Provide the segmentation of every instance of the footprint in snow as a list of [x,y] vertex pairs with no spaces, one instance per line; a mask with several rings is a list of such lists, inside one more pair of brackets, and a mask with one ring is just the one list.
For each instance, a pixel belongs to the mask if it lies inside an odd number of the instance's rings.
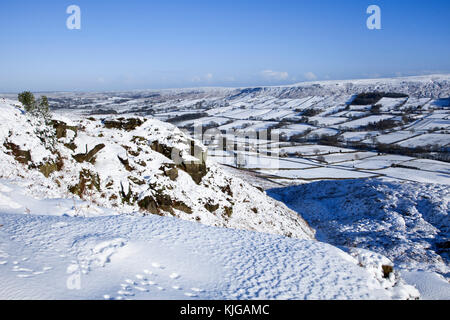
[[34,274],[32,275],[37,275],[44,274],[44,272],[42,271],[37,271],[32,273]]
[[185,296],[192,297],[197,297],[197,295],[193,293],[189,292],[184,293]]
[[137,279],[142,280],[146,280],[145,276],[141,275],[142,274],[137,274],[136,277]]
[[137,286],[134,287],[134,288],[139,291],[144,292],[148,292],[149,290],[149,289]]
[[35,272],[31,269],[18,267],[17,265],[13,267],[12,270],[14,272]]
[[150,265],[152,265],[152,267],[160,269],[164,269],[165,268],[158,263],[154,262]]
[[117,292],[119,295],[126,296],[133,296],[136,295],[132,292],[130,291],[120,290]]

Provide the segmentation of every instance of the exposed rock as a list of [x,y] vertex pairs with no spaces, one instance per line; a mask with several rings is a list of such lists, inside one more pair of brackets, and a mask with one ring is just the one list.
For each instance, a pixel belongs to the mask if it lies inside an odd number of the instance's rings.
[[143,180],[136,177],[130,176],[128,179],[132,182],[137,185],[144,185],[146,182]]
[[151,145],[150,146],[152,150],[157,152],[161,154],[170,159],[172,158],[172,152],[173,148],[163,144],[161,144],[157,141],[153,141]]
[[230,185],[225,185],[227,186],[220,187],[220,188],[222,192],[227,194],[231,197],[233,197],[233,193],[232,193]]
[[166,164],[159,169],[164,172],[164,175],[168,177],[173,181],[175,181],[178,177],[178,170],[175,165],[171,164]]
[[80,172],[79,177],[79,181],[76,185],[69,187],[69,191],[74,194],[78,195],[81,199],[87,190],[92,190],[97,189],[95,190],[100,191],[100,179],[98,174],[93,174],[90,170],[84,169]]
[[225,214],[227,217],[231,217],[233,212],[233,208],[231,207],[224,207]]
[[193,213],[192,209],[183,202],[179,201],[174,201],[173,203],[173,207],[174,209],[182,211],[188,214],[192,214]]
[[389,275],[394,271],[392,266],[386,265],[382,265],[383,275],[384,278],[389,278]]
[[128,159],[123,159],[119,156],[117,156],[119,160],[124,166],[126,170],[131,172],[132,170],[133,172],[134,168],[130,166],[129,161]]
[[39,166],[39,169],[42,174],[46,177],[48,178],[52,173],[58,171],[59,169],[57,164],[52,162],[48,162]]
[[[180,169],[188,173],[197,184],[201,183],[202,179],[208,172],[206,164],[206,151],[195,146],[194,141],[192,141],[191,146],[191,153],[195,153],[195,149],[200,157],[197,161],[182,161],[182,163],[176,166]],[[160,153],[171,160],[174,153],[173,148],[166,145],[162,144],[157,141],[153,141],[151,145],[152,150]]]
[[133,139],[132,137],[131,142],[135,143],[136,144],[147,144],[147,139],[143,137],[139,136],[133,136]]
[[128,187],[128,191],[126,194],[122,183],[122,182],[120,183],[121,189],[120,193],[122,200],[123,201],[121,202],[130,204],[132,203],[134,199],[132,198],[133,194],[131,188],[131,186]]
[[[80,163],[84,162],[95,163],[95,155],[104,148],[105,148],[105,145],[104,144],[100,144],[96,146],[91,150],[90,151],[83,154],[77,154],[72,157],[76,160],[76,161]],[[87,147],[86,145],[86,149],[87,151]]]
[[64,144],[64,146],[73,151],[75,151],[77,147],[77,145],[73,142],[69,143]]
[[56,132],[56,135],[57,139],[62,138],[67,136],[67,130],[71,130],[75,132],[75,136],[77,133],[78,128],[74,126],[69,126],[64,122],[62,121],[52,120],[52,125]]
[[138,202],[139,207],[153,214],[163,215],[162,211],[168,212],[175,215],[174,209],[182,211],[189,214],[193,213],[192,209],[184,203],[180,201],[175,201],[171,199],[168,195],[159,192],[152,196],[148,196],[144,198]]
[[21,150],[19,146],[13,143],[9,142],[4,142],[4,147],[11,151],[11,153],[14,157],[17,162],[24,164],[28,164],[31,160],[31,154],[29,150]]
[[121,118],[117,118],[119,119],[111,120],[104,120],[103,124],[106,128],[111,129],[113,128],[127,131],[131,131],[142,125],[144,122],[143,120],[136,118],[127,118],[129,119]]
[[200,184],[202,180],[202,178],[208,173],[206,164],[202,163],[184,163],[184,162],[178,167],[190,175],[195,182],[195,183]]
[[203,206],[208,210],[208,211],[212,213],[218,210],[219,206],[219,204],[215,204],[215,205],[208,203]]
[[160,212],[159,208],[158,210],[158,205],[154,198],[150,196],[147,196],[138,202],[138,206],[142,209],[143,209],[153,214],[162,215]]

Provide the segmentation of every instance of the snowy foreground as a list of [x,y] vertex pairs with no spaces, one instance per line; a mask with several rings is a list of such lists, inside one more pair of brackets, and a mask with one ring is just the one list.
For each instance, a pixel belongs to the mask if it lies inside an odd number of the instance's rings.
[[312,240],[296,240],[274,235],[210,227],[174,218],[153,216],[139,217],[126,215],[84,218],[11,214],[0,214],[0,299],[236,299],[384,299],[417,297],[417,292],[413,287],[399,284],[392,288],[393,281],[380,279],[376,272],[358,266],[358,261],[335,247]]

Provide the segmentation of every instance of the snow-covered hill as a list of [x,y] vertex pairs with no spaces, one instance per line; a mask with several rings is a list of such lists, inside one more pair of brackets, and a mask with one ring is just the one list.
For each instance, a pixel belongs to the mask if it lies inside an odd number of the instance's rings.
[[[172,125],[155,120],[138,117],[132,118],[110,117],[101,121],[91,118],[72,119],[57,117],[51,126],[36,122],[35,118],[26,114],[14,100],[0,104],[0,177],[25,187],[26,191],[35,198],[74,199],[74,208],[62,213],[78,216],[102,215],[101,210],[76,208],[75,199],[85,199],[95,207],[109,208],[116,212],[138,215],[168,215],[209,225],[257,231],[304,239],[314,238],[314,231],[294,212],[244,181],[223,171],[214,164],[207,161],[205,148]],[[19,199],[9,202],[10,196],[0,191],[0,208],[2,212],[29,213],[43,213],[34,210],[33,204],[23,203]],[[43,210],[38,206],[35,210]]]
[[261,94],[265,94],[282,98],[300,98],[308,96],[350,95],[365,92],[372,92],[376,91],[383,92],[400,92],[421,98],[425,97],[430,98],[448,98],[450,95],[450,75],[446,74],[442,75],[434,75],[391,78],[347,80],[316,81],[300,83],[286,86],[262,87],[258,90]]
[[365,259],[367,268],[361,267],[361,261],[330,245],[312,240],[289,239],[285,237],[253,232],[211,227],[170,217],[144,217],[124,215],[88,218],[43,216],[11,214],[0,214],[0,299],[270,299],[413,299],[418,297],[418,291],[399,280],[397,274],[392,273],[385,279],[382,275],[382,263],[389,263],[388,259]]

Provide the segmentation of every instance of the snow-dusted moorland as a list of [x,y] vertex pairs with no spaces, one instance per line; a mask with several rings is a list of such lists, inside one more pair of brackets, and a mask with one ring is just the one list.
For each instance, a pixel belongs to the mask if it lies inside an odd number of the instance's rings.
[[[105,128],[109,123],[84,119],[77,122],[59,118],[54,121],[55,141],[47,141],[52,128],[36,127],[34,118],[25,113],[17,103],[9,101],[1,105],[2,135],[0,198],[0,298],[13,299],[262,299],[416,299],[420,293],[399,278],[399,273],[382,271],[393,266],[387,258],[374,257],[364,263],[335,247],[315,240],[313,230],[297,215],[259,190],[211,165],[204,164],[208,170],[201,177],[196,168],[177,166],[158,148],[151,148],[157,140],[159,146],[177,147],[182,160],[192,156],[182,149],[195,143],[183,144],[183,135],[173,127],[158,121],[142,119],[135,128],[124,128],[131,120],[110,118],[113,128]],[[204,226],[198,222],[218,226],[259,231],[255,232]],[[233,211],[227,213],[223,207],[231,203]],[[160,202],[161,193],[171,198]],[[164,174],[163,165],[174,171]],[[139,204],[142,199],[147,199],[144,206]],[[208,200],[217,203],[206,206]]]
[[[449,76],[435,76],[392,79],[315,82],[289,86],[230,89],[214,88],[112,93],[56,93],[48,95],[56,111],[48,123],[27,113],[16,99],[0,100],[0,283],[0,298],[11,299],[432,299],[450,299],[448,240],[449,236],[449,164],[443,161],[448,156],[449,101]],[[173,125],[159,120],[171,122],[180,128],[190,130],[197,122],[222,131],[239,128],[246,132],[259,132],[270,129],[281,133],[281,141],[258,139],[236,139],[234,150],[223,150],[211,141],[204,145]],[[271,154],[259,154],[267,148]]]

